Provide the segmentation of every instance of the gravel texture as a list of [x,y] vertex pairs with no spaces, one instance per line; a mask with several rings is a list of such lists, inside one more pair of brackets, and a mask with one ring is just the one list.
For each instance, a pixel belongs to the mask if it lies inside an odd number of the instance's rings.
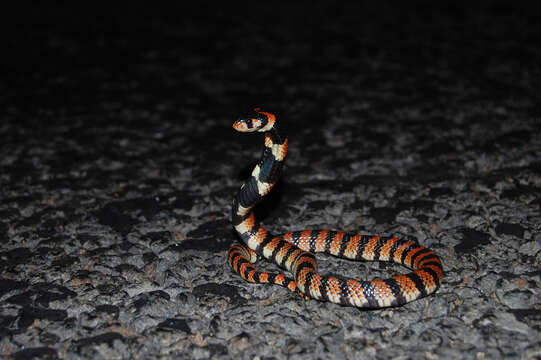
[[[541,34],[534,27],[540,20],[531,11],[498,1],[455,8],[427,4],[351,6],[319,2],[296,5],[245,5],[244,9],[217,8],[204,1],[187,6],[152,8],[136,2],[129,7],[72,9],[61,5],[21,6],[7,23],[12,35],[4,45],[0,125],[0,358],[87,359],[141,358],[238,359],[504,359],[541,359],[541,145],[540,92]],[[282,287],[248,284],[230,271],[225,258],[228,247],[238,240],[229,222],[231,199],[261,154],[262,137],[237,134],[231,127],[234,119],[256,105],[276,114],[291,143],[282,180],[255,213],[275,233],[308,228],[354,231],[414,238],[440,253],[446,273],[442,287],[433,295],[398,308],[366,311],[298,298]],[[367,279],[407,270],[397,265],[348,261],[319,255],[321,272]],[[264,260],[258,266],[268,270],[278,269]]]

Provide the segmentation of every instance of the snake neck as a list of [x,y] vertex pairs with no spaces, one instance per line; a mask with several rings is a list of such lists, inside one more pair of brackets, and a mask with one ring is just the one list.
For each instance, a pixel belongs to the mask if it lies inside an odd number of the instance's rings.
[[287,138],[282,138],[274,125],[269,131],[265,132],[265,141],[263,151],[260,160],[253,170],[250,178],[243,183],[233,201],[232,212],[232,223],[243,241],[253,250],[259,253],[260,245],[270,234],[254,217],[253,209],[273,187],[276,183],[279,177],[287,151],[288,142]]

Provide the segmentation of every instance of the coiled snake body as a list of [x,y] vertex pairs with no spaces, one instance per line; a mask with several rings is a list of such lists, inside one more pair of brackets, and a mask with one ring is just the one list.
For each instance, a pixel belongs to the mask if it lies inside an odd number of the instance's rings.
[[[238,119],[233,126],[238,132],[263,132],[265,136],[265,144],[262,156],[248,180],[242,185],[233,202],[232,211],[232,223],[245,245],[234,245],[228,251],[228,262],[230,267],[244,279],[253,283],[268,283],[280,285],[304,297],[362,308],[378,308],[401,305],[428,295],[437,290],[443,277],[443,270],[441,261],[435,252],[414,242],[396,238],[373,235],[363,235],[325,230],[309,230],[289,232],[279,236],[273,235],[254,218],[253,208],[270,191],[277,181],[287,152],[288,142],[287,138],[282,139],[278,132],[273,114],[256,110],[255,116]],[[315,252],[323,252],[348,259],[376,261],[391,261],[412,268],[412,272],[402,275],[396,275],[390,278],[361,281],[333,276],[323,276],[318,273]],[[259,255],[273,261],[293,274],[293,279],[282,274],[258,271],[253,265]]]

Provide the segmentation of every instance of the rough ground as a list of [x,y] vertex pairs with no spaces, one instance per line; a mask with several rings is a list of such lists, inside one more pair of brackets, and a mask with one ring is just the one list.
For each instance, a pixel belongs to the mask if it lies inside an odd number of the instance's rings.
[[[327,5],[323,2],[276,6],[264,5],[240,10],[212,8],[205,1],[186,7],[156,9],[134,4],[127,8],[88,8],[75,11],[64,6],[20,7],[7,24],[11,30],[3,52],[0,128],[0,357],[94,359],[130,358],[253,359],[449,359],[541,359],[541,121],[540,117],[541,41],[534,12],[497,1],[460,8],[439,8],[423,3],[411,7]],[[442,287],[434,295],[399,308],[366,311],[297,298],[281,287],[247,284],[229,270],[225,258],[227,247],[238,240],[229,223],[230,201],[260,154],[262,138],[234,133],[231,123],[255,105],[276,113],[291,142],[290,151],[282,181],[256,213],[276,233],[305,228],[324,228],[412,237],[440,253],[446,273]],[[320,256],[321,271],[366,279],[406,270],[398,266],[378,263],[361,263]],[[261,261],[264,270],[276,267]]]

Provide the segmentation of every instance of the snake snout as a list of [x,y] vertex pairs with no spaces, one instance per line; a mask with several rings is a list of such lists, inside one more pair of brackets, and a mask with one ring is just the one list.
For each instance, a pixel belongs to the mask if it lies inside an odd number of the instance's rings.
[[246,119],[242,118],[237,120],[236,120],[233,125],[234,129],[240,132],[249,132],[254,131],[251,119]]

